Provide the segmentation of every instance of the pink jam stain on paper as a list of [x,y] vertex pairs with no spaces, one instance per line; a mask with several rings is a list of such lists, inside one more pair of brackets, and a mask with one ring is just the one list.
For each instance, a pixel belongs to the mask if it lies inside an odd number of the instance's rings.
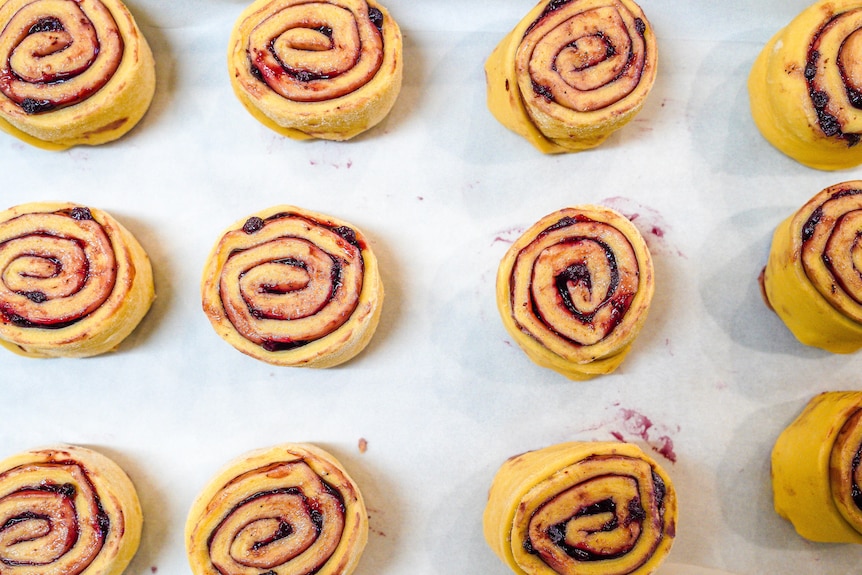
[[654,451],[669,461],[675,464],[677,457],[674,448],[674,441],[672,436],[679,431],[679,427],[670,427],[656,423],[648,416],[634,409],[621,407],[617,402],[612,407],[616,410],[610,419],[589,428],[584,431],[603,431],[618,441],[625,442],[643,441]]
[[526,228],[520,227],[514,227],[498,232],[492,240],[492,244],[502,243],[505,244],[513,244],[524,232]]
[[656,210],[625,197],[615,196],[600,201],[599,203],[619,212],[627,218],[636,226],[643,236],[652,254],[663,253],[669,253],[685,257],[683,252],[669,243],[665,234],[671,229],[660,213]]

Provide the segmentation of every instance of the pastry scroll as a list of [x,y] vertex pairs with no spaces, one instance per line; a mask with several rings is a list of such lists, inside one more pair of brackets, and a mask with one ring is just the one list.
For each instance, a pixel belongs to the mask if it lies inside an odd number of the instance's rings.
[[332,217],[291,206],[276,206],[237,222],[224,232],[208,258],[202,281],[203,308],[217,333],[243,353],[275,365],[317,367],[330,367],[352,359],[369,343],[379,321],[383,299],[383,288],[375,256],[367,240],[355,226]]
[[800,342],[836,353],[850,353],[862,347],[862,280],[859,273],[862,250],[858,240],[862,227],[862,181],[849,181],[831,186],[820,192],[776,228],[766,266],[761,277],[763,292],[767,302]]
[[812,398],[800,414],[780,435],[774,445],[771,458],[774,505],[777,513],[791,522],[800,535],[812,541],[838,543],[862,543],[862,472],[858,463],[862,457],[862,392],[823,392]]
[[400,91],[402,79],[402,40],[399,28],[386,9],[372,0],[257,0],[244,11],[236,22],[230,40],[228,58],[230,78],[236,96],[251,114],[262,123],[277,132],[295,139],[318,138],[332,140],[348,140],[376,125],[389,113]]
[[541,0],[501,42],[491,54],[485,65],[488,108],[501,124],[522,136],[544,153],[573,152],[597,146],[632,119],[642,108],[655,80],[657,69],[657,47],[655,35],[641,8],[632,0]]
[[497,305],[507,331],[534,362],[562,373],[572,379],[584,379],[611,372],[620,365],[645,322],[654,291],[654,273],[650,253],[642,236],[629,220],[614,210],[600,206],[585,205],[560,210],[542,218],[513,243],[501,261],[497,277]]
[[784,154],[809,167],[824,170],[838,170],[862,164],[862,146],[858,146],[862,133],[862,0],[820,0],[811,5],[771,38],[757,58],[749,74],[748,87],[753,118],[764,138]]
[[133,128],[146,113],[155,92],[155,65],[149,45],[125,5],[118,0],[7,0],[0,5],[0,128],[35,146],[57,150],[81,144],[98,145],[117,139]]
[[367,512],[359,489],[338,461],[328,452],[310,444],[287,444],[251,452],[231,462],[208,483],[191,507],[186,526],[186,543],[190,565],[194,575],[239,575],[268,573],[275,575],[348,575],[356,568],[367,541],[368,531]]
[[137,326],[149,310],[155,296],[152,269],[148,256],[136,238],[112,216],[96,208],[61,202],[40,202],[20,205],[0,213],[0,345],[20,354],[35,357],[83,357],[96,355],[115,349]]
[[570,442],[551,446],[512,457],[502,465],[493,480],[483,518],[485,538],[492,550],[518,575],[646,575],[655,571],[668,555],[676,534],[677,510],[676,494],[670,479],[661,467],[634,444],[602,442]]
[[124,571],[138,549],[143,523],[142,511],[134,485],[122,469],[106,456],[87,448],[62,445],[24,452],[0,462],[0,562],[4,575],[118,575]]

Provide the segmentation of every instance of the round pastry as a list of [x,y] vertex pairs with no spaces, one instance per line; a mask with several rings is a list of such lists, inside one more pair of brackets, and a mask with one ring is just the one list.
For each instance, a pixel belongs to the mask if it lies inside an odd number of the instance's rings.
[[657,48],[655,35],[641,8],[631,0],[541,0],[500,43],[486,61],[487,105],[499,122],[527,140],[544,153],[575,152],[597,146],[632,119],[642,108],[655,80],[657,69]]
[[203,309],[218,334],[243,353],[271,364],[285,366],[330,367],[352,359],[369,343],[379,321],[384,293],[376,258],[363,234],[354,226],[339,219],[291,206],[276,206],[236,222],[225,231],[209,256],[203,273],[202,290]]
[[496,291],[497,305],[507,331],[535,363],[555,370],[572,379],[580,380],[612,372],[620,365],[645,321],[654,291],[654,275],[650,253],[642,236],[629,220],[614,210],[602,206],[584,205],[560,210],[542,218],[513,243],[502,260],[498,270]]
[[862,347],[862,283],[856,262],[862,254],[858,239],[862,226],[862,181],[849,181],[828,187],[816,195],[800,209],[781,223],[775,230],[767,263],[761,277],[763,292],[767,303],[778,315],[800,342],[836,353],[850,353]]
[[64,202],[40,202],[25,204],[0,212],[0,344],[17,353],[32,357],[87,357],[113,350],[133,331],[148,311],[155,296],[152,270],[148,256],[133,235],[109,214],[97,209]]
[[801,13],[767,43],[755,61],[750,73],[748,83],[751,110],[755,124],[767,141],[786,155],[807,166],[823,170],[838,170],[862,164],[862,146],[856,146],[862,136],[862,14],[862,0],[819,0]]
[[483,518],[485,540],[500,559],[519,575],[646,575],[654,572],[668,554],[674,540],[678,513],[675,491],[669,478],[659,465],[634,444],[607,442],[569,442],[512,457],[502,465],[493,480]]
[[256,0],[242,13],[234,26],[229,45],[228,65],[232,86],[239,100],[256,119],[276,132],[295,139],[347,140],[371,128],[383,120],[395,103],[402,81],[402,40],[399,28],[386,9],[373,0]]
[[859,461],[862,456],[862,392],[824,392],[812,398],[797,418],[779,435],[772,452],[772,481],[775,511],[790,522],[801,536],[813,541],[840,543],[862,543],[862,490],[862,471],[859,467]]
[[96,145],[115,140],[131,130],[143,116],[151,103],[155,88],[155,66],[151,50],[129,11],[119,0],[5,0],[0,7],[0,128],[35,146],[58,150],[81,144]]
[[189,561],[193,575],[237,575],[269,573],[275,575],[349,575],[355,568],[367,542],[368,518],[363,499],[357,486],[334,456],[315,446],[306,444],[287,444],[251,452],[230,463],[212,479],[193,503],[188,516],[185,533]]
[[0,559],[3,575],[118,575],[124,571],[138,549],[143,523],[141,508],[134,485],[122,469],[106,456],[86,448],[62,445],[29,451],[11,457],[0,463]]

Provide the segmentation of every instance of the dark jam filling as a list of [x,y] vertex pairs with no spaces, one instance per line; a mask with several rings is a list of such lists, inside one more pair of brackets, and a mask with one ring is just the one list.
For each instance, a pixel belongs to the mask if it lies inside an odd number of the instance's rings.
[[851,486],[851,497],[857,509],[862,510],[862,490],[855,479],[856,478],[859,466],[862,461],[862,448],[860,448],[853,457],[851,470],[852,476],[854,479]]
[[25,98],[20,103],[21,108],[27,115],[32,115],[52,110],[56,107],[54,103],[48,100],[39,100],[31,98]]
[[356,234],[355,230],[347,226],[340,226],[338,227],[332,228],[332,231],[344,239],[350,244],[357,248],[361,249],[361,246]]
[[245,233],[250,235],[258,231],[263,228],[265,224],[263,220],[259,217],[253,216],[248,219],[243,225],[242,229]]
[[377,8],[373,7],[369,7],[369,19],[374,26],[378,29],[378,31],[382,32],[383,24],[384,17],[382,11]]
[[[817,62],[822,54],[817,50],[810,50],[804,71],[804,76],[808,85],[810,98],[816,114],[819,126],[824,135],[828,137],[834,137],[845,140],[850,148],[857,145],[862,137],[858,134],[851,134],[843,133],[840,121],[826,109],[829,103],[829,95],[825,92],[816,88],[814,83],[817,73]],[[853,106],[857,108],[862,108],[862,95],[847,87],[848,98]],[[841,73],[846,87],[847,80]]]
[[333,37],[333,30],[331,27],[327,26],[320,26],[316,28],[313,29],[330,39]]
[[54,32],[64,30],[62,23],[57,17],[45,17],[40,19],[29,28],[28,35],[45,32]]
[[549,102],[552,102],[554,99],[552,92],[549,88],[540,84],[535,81],[532,81],[532,87],[534,92]]
[[71,209],[69,213],[70,217],[78,221],[94,220],[92,213],[89,208],[85,207],[76,207]]

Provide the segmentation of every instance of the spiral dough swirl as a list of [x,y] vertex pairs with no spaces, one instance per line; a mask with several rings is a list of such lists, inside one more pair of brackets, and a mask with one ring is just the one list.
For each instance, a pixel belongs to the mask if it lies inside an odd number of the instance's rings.
[[240,575],[265,572],[277,575],[303,575],[307,574],[346,575],[354,569],[367,539],[367,516],[359,490],[340,465],[330,454],[312,445],[290,444],[253,452],[231,463],[203,490],[190,511],[186,530],[190,563],[195,575]]
[[73,356],[94,355],[112,349],[132,331],[148,310],[154,296],[152,273],[149,261],[138,241],[117,221],[101,210],[67,203],[35,203],[19,206],[0,214],[0,338],[10,344],[13,350],[30,355]]
[[256,0],[238,19],[230,41],[229,62],[232,84],[237,95],[249,111],[265,124],[279,132],[298,139],[313,137],[337,140],[349,139],[379,122],[390,110],[400,89],[402,73],[400,29],[384,8],[372,1],[358,0]]
[[302,102],[311,102],[333,99],[354,91],[372,78],[381,67],[383,52],[382,36],[378,27],[383,18],[378,9],[370,9],[365,2],[341,5],[325,2],[290,3],[264,18],[250,34],[247,48],[250,65],[269,87],[287,99]]
[[20,6],[0,33],[0,92],[30,114],[61,108],[84,100],[104,86],[116,72],[123,54],[124,45],[122,37],[110,11],[98,0],[33,0],[28,2],[14,1],[9,4]]
[[657,48],[654,34],[641,8],[630,0],[541,0],[498,45],[485,63],[489,109],[502,124],[523,136],[544,153],[553,153],[583,150],[597,146],[633,118],[642,107],[654,83],[657,70]]
[[485,536],[493,550],[517,571],[532,574],[585,575],[589,574],[622,575],[653,572],[668,552],[676,533],[676,503],[674,489],[661,468],[634,445],[607,443],[566,443],[513,457],[500,468],[492,484],[484,518]]
[[203,283],[204,309],[219,332],[243,352],[273,363],[288,365],[330,362],[334,351],[330,345],[343,346],[346,339],[367,342],[379,312],[381,289],[374,259],[363,236],[352,225],[293,207],[279,207],[249,218],[224,233],[209,260]]
[[522,92],[539,94],[549,108],[554,105],[579,112],[589,112],[605,108],[629,96],[638,86],[645,69],[647,53],[644,35],[646,23],[640,11],[634,12],[622,2],[612,1],[569,0],[565,2],[551,2],[524,35],[517,57],[516,65]]
[[29,452],[7,460],[0,475],[0,559],[4,573],[11,575],[48,575],[59,573],[70,575],[93,573],[115,574],[122,572],[137,549],[142,524],[140,508],[134,488],[127,476],[111,461],[100,454],[79,447],[58,447]]
[[856,8],[835,15],[815,33],[808,52],[804,76],[808,83],[811,104],[816,111],[818,124],[824,135],[845,140],[850,147],[858,144],[862,135],[862,62],[859,56],[862,52],[862,8]]
[[515,242],[502,261],[498,274],[498,304],[507,328],[529,354],[549,353],[576,365],[619,354],[633,339],[645,318],[653,288],[651,260],[642,237],[628,220],[612,210],[595,206],[582,206],[558,211],[540,220]]

